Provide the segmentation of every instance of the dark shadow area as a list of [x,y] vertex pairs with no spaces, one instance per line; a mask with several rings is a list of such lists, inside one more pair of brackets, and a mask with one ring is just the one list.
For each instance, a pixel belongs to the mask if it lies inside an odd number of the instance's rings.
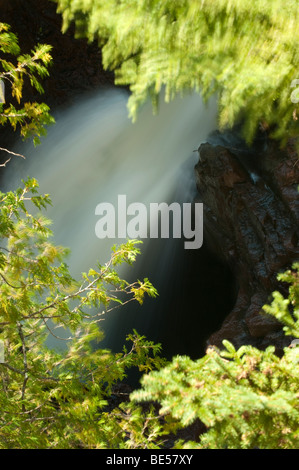
[[[134,329],[140,334],[145,335],[149,341],[162,344],[162,355],[169,360],[176,355],[187,355],[194,359],[202,357],[205,353],[207,340],[212,333],[218,330],[226,317],[233,308],[237,294],[237,285],[234,276],[229,267],[209,251],[205,244],[198,250],[185,250],[183,246],[183,240],[158,240],[150,240],[148,248],[137,265],[132,276],[132,280],[148,277],[160,294],[156,299],[147,298],[142,306],[136,303],[132,303],[113,312],[109,312],[109,319],[101,324],[106,335],[101,347],[107,347],[118,353],[126,342],[126,335]],[[135,382],[137,375],[136,371],[129,373],[128,382]]]

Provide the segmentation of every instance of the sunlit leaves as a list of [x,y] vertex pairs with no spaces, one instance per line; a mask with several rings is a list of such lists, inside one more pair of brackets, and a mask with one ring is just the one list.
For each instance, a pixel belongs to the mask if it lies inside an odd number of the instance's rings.
[[298,48],[298,6],[295,0],[260,0],[253,2],[249,0],[216,1],[180,0],[104,0],[100,2],[85,0],[55,0],[58,4],[58,11],[63,15],[63,31],[74,21],[78,36],[86,36],[91,41],[97,38],[102,48],[103,66],[115,70],[115,84],[129,85],[132,93],[128,104],[131,117],[135,120],[139,108],[147,99],[151,99],[155,109],[158,95],[164,87],[166,101],[173,99],[176,94],[193,90],[199,91],[207,98],[217,91],[219,110],[219,123],[221,127],[231,126],[242,117],[244,124],[244,136],[250,142],[258,127],[259,122],[263,121],[274,127],[273,135],[284,143],[287,135],[298,135],[298,122],[293,119],[294,105],[290,100],[292,79],[297,78],[299,61]]
[[287,335],[291,335],[299,337],[298,331],[299,313],[299,263],[294,263],[293,270],[289,270],[278,275],[279,280],[290,284],[289,298],[285,299],[280,292],[277,291],[273,292],[273,300],[271,305],[266,305],[262,308],[265,312],[274,316],[282,323],[284,324],[284,330]]
[[[111,424],[101,425],[103,409],[108,406],[108,400],[114,384],[124,379],[128,368],[135,367],[147,372],[165,364],[158,356],[160,346],[147,341],[135,331],[128,339],[131,346],[117,354],[99,348],[99,343],[103,337],[99,324],[105,314],[115,306],[136,300],[140,302],[146,294],[155,297],[156,291],[148,280],[129,283],[120,277],[115,267],[125,262],[131,265],[140,251],[136,246],[138,242],[133,240],[114,248],[110,260],[104,265],[99,264],[83,275],[81,280],[74,280],[64,260],[68,250],[53,244],[51,240],[52,233],[48,226],[50,222],[41,215],[32,215],[29,209],[33,204],[39,209],[45,208],[51,202],[48,195],[43,196],[38,193],[38,182],[33,178],[24,182],[24,187],[12,192],[0,193],[0,236],[2,241],[0,248],[0,338],[4,345],[6,362],[0,364],[0,401],[2,412],[0,420],[0,448],[106,448],[110,438],[110,427],[120,428],[125,422],[125,412],[119,410],[110,416]],[[46,341],[50,335],[64,346],[56,350],[48,349]]]
[[[299,348],[294,344],[286,348],[282,357],[277,357],[273,345],[263,351],[251,346],[236,347],[224,339],[222,351],[212,346],[208,348],[205,356],[195,361],[185,356],[177,356],[169,363],[160,357],[161,348],[134,331],[127,339],[128,343],[120,353],[114,353],[100,347],[103,334],[98,324],[113,307],[133,301],[143,302],[145,295],[154,297],[158,294],[148,279],[129,283],[118,275],[117,266],[123,263],[133,263],[140,251],[136,239],[113,248],[110,259],[107,263],[94,266],[78,280],[73,279],[64,260],[67,250],[52,243],[48,220],[41,216],[32,216],[27,206],[33,202],[39,208],[46,206],[51,200],[38,194],[38,181],[31,179],[15,192],[0,193],[0,233],[2,240],[0,248],[0,339],[4,342],[6,363],[0,363],[0,403],[2,412],[0,430],[0,448],[104,448],[151,449],[164,448],[163,440],[199,419],[206,427],[206,431],[194,442],[178,440],[174,448],[298,448],[298,383]],[[298,263],[279,276],[280,281],[289,283],[289,295],[286,300],[280,293],[274,293],[271,305],[265,306],[264,311],[283,322],[286,333],[299,338],[298,297]],[[135,367],[143,374],[141,389],[134,392],[121,403],[114,406],[114,387],[125,378],[128,369]],[[50,334],[65,347],[55,350],[46,347],[46,339]]]
[[22,103],[24,84],[27,79],[40,94],[44,91],[40,80],[49,75],[48,68],[51,63],[52,58],[50,54],[51,46],[47,45],[38,45],[31,52],[31,54],[19,55],[20,51],[17,38],[10,30],[10,26],[0,22],[0,78],[1,82],[4,86],[4,97],[1,101],[5,102],[5,90],[10,92],[17,105],[16,107],[13,103],[0,104],[0,124],[4,126],[7,122],[12,126],[15,131],[18,127],[23,138],[32,137],[35,144],[40,142],[39,137],[45,134],[45,126],[49,125],[54,122],[54,118],[50,115],[48,106],[43,103]]
[[[161,405],[160,413],[168,422],[168,431],[185,427],[199,419],[205,424],[207,431],[201,435],[197,442],[177,441],[176,448],[274,448],[298,448],[299,440],[298,428],[299,412],[298,402],[299,386],[298,364],[299,360],[299,347],[288,347],[284,349],[284,355],[280,358],[275,353],[275,349],[272,345],[263,351],[251,346],[243,346],[237,350],[229,341],[225,340],[221,351],[214,347],[209,347],[205,356],[196,362],[185,356],[177,356],[165,367],[142,377],[142,389],[134,392],[131,396],[133,402],[155,401]],[[270,307],[265,305],[264,310],[284,323],[286,333],[299,338],[298,297],[298,263],[291,270],[279,275],[279,279],[289,283],[289,298],[285,299],[277,292]],[[292,303],[292,311],[287,310]]]

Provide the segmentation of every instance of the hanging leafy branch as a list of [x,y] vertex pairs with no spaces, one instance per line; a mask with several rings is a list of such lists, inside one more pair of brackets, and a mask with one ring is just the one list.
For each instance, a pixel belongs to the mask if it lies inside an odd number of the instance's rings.
[[284,142],[289,136],[298,134],[298,122],[296,118],[296,106],[291,99],[293,79],[298,79],[299,54],[297,45],[299,41],[298,22],[298,6],[296,0],[229,0],[200,1],[196,0],[103,0],[99,2],[86,0],[55,0],[63,17],[63,31],[74,21],[78,36],[86,36],[90,41],[97,39],[102,49],[104,67],[115,70],[115,84],[129,85],[132,93],[129,99],[129,109],[132,119],[136,118],[138,108],[150,97],[156,108],[160,92],[165,88],[165,98],[167,102],[178,93],[194,90],[199,91],[207,100],[214,92],[218,95],[220,127],[230,126],[242,119],[244,135],[248,141],[252,139],[260,123],[265,122],[272,128],[274,137]]
[[[44,91],[40,80],[48,76],[48,69],[52,59],[50,54],[51,46],[47,45],[37,45],[31,53],[20,55],[20,49],[16,35],[10,31],[10,26],[0,22],[0,82],[1,86],[0,107],[0,125],[10,124],[14,130],[20,129],[21,136],[25,138],[32,137],[35,144],[40,142],[39,137],[46,134],[45,126],[53,123],[54,119],[49,112],[49,108],[45,103],[29,102],[22,103],[22,98],[25,80],[29,80],[32,87],[36,89],[40,94]],[[10,102],[6,104],[5,95],[11,94]],[[11,103],[14,99],[16,104]]]

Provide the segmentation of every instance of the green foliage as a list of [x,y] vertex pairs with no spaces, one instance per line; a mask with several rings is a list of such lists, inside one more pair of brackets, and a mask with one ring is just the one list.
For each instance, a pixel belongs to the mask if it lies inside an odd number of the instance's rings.
[[[73,279],[64,260],[67,250],[51,243],[49,221],[41,215],[35,217],[26,209],[29,203],[41,209],[51,203],[48,195],[42,196],[37,193],[37,182],[31,178],[16,192],[0,193],[0,326],[0,339],[4,344],[5,362],[0,364],[1,389],[0,394],[1,415],[0,420],[0,448],[36,448],[107,447],[113,438],[110,427],[121,421],[117,416],[105,425],[106,407],[114,384],[125,377],[127,369],[134,366],[147,373],[163,362],[157,355],[161,347],[147,341],[135,332],[127,338],[131,344],[130,349],[124,348],[122,353],[114,354],[95,346],[103,336],[98,324],[103,318],[104,313],[112,309],[114,305],[124,304],[136,300],[142,303],[145,294],[155,297],[156,291],[148,280],[129,283],[119,277],[116,267],[122,263],[132,264],[139,253],[138,241],[132,240],[118,247],[113,248],[110,260],[104,265],[98,265],[83,275],[79,282]],[[44,343],[49,334],[67,344],[64,351],[53,350]],[[60,335],[65,330],[67,334]]]
[[[118,275],[117,269],[122,263],[133,264],[139,252],[138,241],[133,240],[112,249],[110,260],[104,265],[98,264],[78,280],[74,280],[64,259],[69,251],[52,243],[48,220],[42,215],[32,215],[28,208],[34,206],[40,211],[52,202],[48,195],[40,196],[36,179],[30,179],[16,192],[0,193],[0,340],[4,347],[4,362],[0,362],[0,448],[61,448],[158,449],[164,447],[168,436],[200,419],[208,430],[195,442],[178,440],[174,448],[298,448],[299,347],[286,347],[281,358],[275,355],[274,346],[262,351],[248,345],[236,350],[230,342],[223,341],[224,349],[208,348],[206,356],[196,361],[184,356],[176,356],[169,364],[159,357],[161,347],[134,332],[127,338],[131,346],[116,354],[99,346],[103,334],[99,326],[106,312],[135,300],[142,304],[145,294],[155,298],[157,292],[148,279],[129,283]],[[295,2],[267,1],[250,2],[237,0],[212,2],[143,0],[105,0],[101,2],[59,0],[59,6],[64,15],[65,26],[74,18],[78,31],[88,32],[90,40],[98,35],[104,42],[104,64],[116,69],[117,81],[131,85],[132,93],[130,104],[133,115],[149,95],[155,103],[162,86],[166,85],[166,99],[172,98],[177,92],[195,88],[207,96],[218,90],[222,125],[232,124],[246,107],[247,137],[252,135],[259,119],[265,118],[270,124],[279,123],[276,137],[291,129],[292,105],[288,101],[289,84],[298,62]],[[0,80],[10,85],[13,98],[20,105],[25,77],[41,92],[40,78],[46,76],[50,59],[50,46],[39,46],[29,55],[20,55],[17,39],[6,25],[0,23]],[[271,305],[264,306],[264,311],[282,322],[286,334],[299,338],[298,285],[299,263],[285,273],[279,275],[279,280],[290,285],[288,299],[275,291]],[[43,125],[53,122],[45,105],[25,103],[21,109],[1,103],[0,124],[20,125],[23,137],[43,135]],[[131,395],[131,399],[115,405],[116,387],[132,366],[143,372],[142,387]],[[65,345],[61,350],[46,346],[49,335]],[[254,35],[250,29],[258,26],[264,34]],[[8,57],[18,58],[16,65]]]
[[[51,243],[50,221],[41,215],[33,216],[28,207],[44,210],[51,201],[49,195],[41,196],[38,192],[38,182],[33,178],[25,182],[23,187],[14,192],[0,193],[0,348],[1,352],[0,363],[0,448],[109,448],[136,447],[146,439],[148,446],[158,446],[150,435],[153,425],[144,425],[141,409],[124,403],[115,409],[111,405],[115,397],[114,386],[125,378],[127,369],[134,367],[146,373],[166,363],[159,356],[160,346],[148,341],[134,330],[128,337],[130,347],[117,354],[101,349],[98,344],[104,335],[98,325],[110,310],[133,301],[143,303],[145,295],[155,297],[157,292],[148,279],[129,283],[118,275],[117,267],[124,263],[132,265],[140,252],[137,239],[113,248],[110,259],[105,265],[98,264],[78,280],[72,278],[65,260],[68,250]],[[30,54],[21,56],[17,38],[6,24],[0,23],[0,125],[10,123],[15,130],[19,125],[23,138],[33,136],[35,144],[39,142],[38,137],[45,134],[44,126],[54,121],[46,104],[21,103],[26,78],[39,93],[43,92],[39,78],[47,77],[51,46],[39,45]],[[50,336],[65,347],[53,349],[46,345]],[[4,103],[8,95],[18,105],[18,109],[11,103]],[[6,149],[1,149],[12,155],[19,155]]]
[[[2,93],[0,104],[0,125],[4,125],[8,123],[15,129],[19,126],[22,137],[33,137],[35,144],[40,142],[39,137],[45,134],[45,126],[54,122],[53,118],[49,113],[49,107],[43,103],[31,102],[21,103],[25,80],[29,80],[31,86],[42,94],[43,90],[40,80],[48,75],[48,67],[51,62],[51,46],[47,45],[37,45],[31,53],[20,55],[20,50],[17,38],[10,30],[10,26],[0,22],[0,82],[4,85],[6,93]],[[5,95],[8,90],[17,105],[11,103],[5,103]]]
[[[221,351],[213,347],[208,348],[207,354],[196,362],[185,356],[177,356],[164,368],[158,371],[154,371],[142,378],[142,389],[134,392],[131,397],[135,402],[154,401],[160,404],[160,414],[166,421],[166,425],[160,429],[160,433],[172,431],[188,426],[198,418],[205,424],[208,431],[201,435],[199,442],[176,442],[176,448],[268,448],[299,448],[299,408],[298,404],[299,392],[299,347],[285,347],[283,357],[279,358],[275,353],[275,348],[271,346],[263,352],[251,346],[243,346],[237,350],[226,339],[223,343],[225,349]],[[290,283],[289,298],[285,299],[275,293],[273,301],[270,306],[265,306],[264,310],[286,324],[285,332],[299,338],[298,293],[298,284],[299,265],[294,263],[293,269],[279,276],[280,280]],[[288,310],[288,305],[292,305],[292,311]]]
[[273,302],[269,305],[263,307],[264,311],[276,317],[280,322],[284,324],[284,330],[287,335],[292,335],[299,338],[299,284],[298,279],[299,263],[294,263],[293,267],[294,271],[289,270],[284,273],[280,273],[278,276],[279,281],[290,283],[289,295],[288,299],[284,299],[280,292],[277,291],[273,293]]
[[297,45],[299,41],[298,22],[298,6],[296,0],[223,0],[206,1],[190,0],[107,0],[96,1],[84,0],[55,0],[58,4],[58,11],[63,14],[63,31],[74,21],[78,36],[87,36],[90,41],[97,39],[102,47],[104,68],[115,69],[116,84],[129,85],[132,92],[129,102],[130,115],[135,119],[138,108],[150,97],[156,108],[160,91],[165,87],[165,98],[167,102],[178,93],[193,90],[201,92],[206,99],[217,91],[219,103],[220,127],[231,126],[241,118],[244,122],[244,134],[248,141],[252,138],[260,122],[265,121],[276,130],[272,135],[284,142],[288,135],[298,135],[295,106],[291,100],[291,82],[298,77],[299,54]]

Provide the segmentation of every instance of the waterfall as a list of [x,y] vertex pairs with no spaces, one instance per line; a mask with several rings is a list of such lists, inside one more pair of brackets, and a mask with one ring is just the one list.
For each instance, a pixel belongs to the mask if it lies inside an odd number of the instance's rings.
[[[117,90],[96,92],[68,109],[55,113],[56,125],[50,128],[41,145],[35,148],[29,143],[16,150],[26,155],[26,160],[14,160],[6,174],[6,189],[16,189],[27,176],[34,177],[39,181],[41,193],[50,193],[54,207],[48,209],[46,215],[52,220],[55,242],[72,249],[68,262],[72,275],[76,276],[94,266],[97,259],[102,264],[108,260],[111,246],[124,240],[96,238],[95,225],[98,218],[95,213],[96,206],[103,201],[117,205],[117,195],[126,195],[128,203],[139,202],[148,205],[153,202],[190,202],[196,193],[193,169],[198,157],[193,152],[216,126],[216,100],[211,100],[206,107],[197,93],[179,98],[168,104],[161,103],[158,115],[153,115],[151,105],[145,104],[139,114],[137,122],[133,124],[129,119],[126,105],[128,96],[125,92]],[[167,239],[143,239],[142,252],[135,266],[126,273],[129,278],[148,277],[159,290],[159,300],[148,299],[147,307],[127,307],[124,312],[111,312],[101,324],[105,332],[107,346],[119,349],[125,335],[135,328],[142,334],[153,333],[166,328],[169,342],[177,343],[181,332],[179,319],[165,308],[173,303],[173,294],[181,288],[179,274],[186,271],[185,279],[189,271],[182,267],[184,255],[194,259],[200,250],[185,250],[181,240]],[[186,311],[176,314],[186,318]],[[184,337],[184,345],[190,340]],[[183,304],[188,305],[188,301],[183,299]]]

